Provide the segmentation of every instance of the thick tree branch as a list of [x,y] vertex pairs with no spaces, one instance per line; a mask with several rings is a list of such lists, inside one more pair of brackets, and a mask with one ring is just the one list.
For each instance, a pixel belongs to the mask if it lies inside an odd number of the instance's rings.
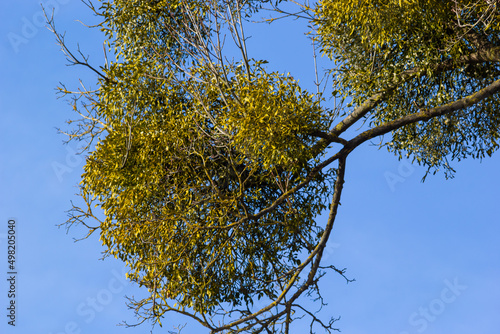
[[[335,126],[328,134],[330,137],[330,142],[337,137],[369,112],[372,110],[397,88],[401,84],[417,76],[423,75],[427,70],[427,68],[417,67],[402,72],[398,79],[394,81],[392,85],[382,91],[375,94],[369,98]],[[483,49],[471,54],[463,56],[456,60],[450,59],[435,65],[431,72],[438,73],[454,69],[459,66],[477,64],[487,62],[500,62],[500,47],[491,47],[493,48]]]
[[[303,269],[312,262],[312,266],[307,279],[284,305],[292,305],[294,301],[298,298],[314,283],[314,279],[321,261],[324,249],[331,233],[336,217],[344,182],[346,161],[346,156],[342,156],[339,160],[339,164],[337,172],[337,178],[335,182],[334,191],[332,198],[328,220],[323,234],[315,249],[311,252],[306,260],[298,266],[295,273],[281,293],[272,303],[258,311],[248,316],[218,328],[212,332],[214,333],[233,328],[241,324],[249,321],[279,305],[294,285]],[[288,308],[285,309],[274,316],[278,317],[286,314]]]
[[353,138],[343,150],[344,151],[349,152],[362,143],[373,138],[380,136],[409,124],[415,123],[420,121],[424,121],[460,110],[474,105],[487,98],[492,96],[500,91],[500,80],[497,80],[488,86],[471,95],[450,103],[441,106],[423,110],[419,112],[388,122],[372,129],[366,131]]

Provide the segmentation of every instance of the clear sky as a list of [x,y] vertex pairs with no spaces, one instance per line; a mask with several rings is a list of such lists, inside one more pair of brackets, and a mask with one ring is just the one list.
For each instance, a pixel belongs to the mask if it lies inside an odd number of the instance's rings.
[[[332,273],[323,278],[321,285],[327,306],[322,312],[323,317],[342,317],[336,324],[345,334],[477,333],[497,334],[500,327],[500,195],[500,155],[481,161],[469,160],[455,164],[456,178],[446,181],[443,174],[431,176],[422,184],[423,169],[402,161],[373,145],[366,144],[352,154],[347,163],[346,182],[338,218],[325,257],[325,263],[348,268],[347,275],[357,280],[349,285],[340,277]],[[151,329],[147,324],[134,328],[115,326],[125,320],[134,323],[133,312],[126,307],[124,296],[140,295],[144,293],[124,280],[123,265],[114,259],[100,260],[102,248],[97,236],[74,244],[73,239],[84,236],[84,229],[74,228],[69,231],[55,226],[66,221],[66,213],[75,197],[84,159],[75,154],[76,144],[63,145],[64,136],[57,133],[56,127],[65,128],[65,121],[75,116],[63,99],[56,99],[55,88],[60,81],[73,88],[77,87],[79,78],[93,85],[95,76],[83,68],[68,67],[51,34],[43,25],[39,0],[2,0],[0,4],[0,261],[0,333],[39,333],[43,334],[78,333],[146,333]],[[313,89],[312,47],[300,32],[301,22],[287,21],[270,27],[262,26],[251,32],[248,51],[252,57],[270,60],[269,68],[292,73],[306,88]],[[74,20],[92,23],[96,22],[84,5],[76,0],[41,1],[49,8],[55,7],[56,24],[66,35],[69,45],[75,47],[78,42],[82,50],[91,55],[90,63],[102,65],[102,37],[98,31],[86,29]],[[7,226],[9,218],[15,218],[17,226],[16,327],[8,326]],[[154,328],[153,333],[165,333],[175,325],[187,323],[184,334],[207,332],[185,318],[167,317],[162,328]],[[293,332],[302,333],[308,327],[304,322]]]

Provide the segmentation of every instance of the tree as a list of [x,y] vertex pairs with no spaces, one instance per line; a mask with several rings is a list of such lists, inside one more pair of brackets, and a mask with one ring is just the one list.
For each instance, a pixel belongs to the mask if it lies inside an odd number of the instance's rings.
[[[89,64],[84,56],[72,53],[50,19],[50,25],[70,63],[87,66],[99,75],[98,90],[74,93],[61,86],[62,94],[74,94],[73,107],[82,117],[68,134],[71,140],[84,140],[87,158],[80,188],[85,207],[73,206],[67,225],[84,224],[91,234],[98,230],[107,254],[123,260],[130,269],[128,279],[149,290],[149,298],[129,301],[140,319],[160,323],[166,312],[178,312],[198,321],[213,332],[289,332],[292,321],[303,313],[311,317],[311,333],[316,325],[331,333],[335,319],[325,322],[297,301],[302,294],[314,294],[322,301],[317,282],[330,269],[346,278],[344,269],[321,265],[323,250],[331,234],[341,196],[348,155],[366,141],[388,134],[390,140],[379,143],[400,157],[407,156],[434,173],[443,168],[447,177],[454,175],[450,162],[468,157],[482,158],[498,149],[500,117],[498,110],[500,43],[497,35],[500,28],[497,1],[392,1],[362,1],[324,0],[314,4],[293,2],[295,10],[286,1],[230,0],[103,1],[99,8],[87,4],[103,21],[98,25],[107,37],[108,52],[114,56],[99,70]],[[332,62],[333,96],[326,96],[324,84],[317,80],[318,91],[308,93],[289,75],[268,71],[266,61],[253,59],[247,49],[244,27],[263,15],[264,9],[272,12],[267,22],[290,17],[308,20],[312,40]],[[234,60],[228,59],[227,43],[233,42],[240,55]],[[314,219],[327,208],[330,214],[324,226]],[[256,298],[269,302],[266,307],[253,309]],[[94,212],[94,206],[102,209],[104,219]]]

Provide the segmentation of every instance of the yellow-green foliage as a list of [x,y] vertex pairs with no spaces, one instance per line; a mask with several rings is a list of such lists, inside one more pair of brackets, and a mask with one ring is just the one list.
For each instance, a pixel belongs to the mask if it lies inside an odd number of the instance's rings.
[[[247,56],[239,18],[250,16],[268,1],[212,1],[105,0],[100,9],[103,20],[102,28],[108,38],[110,57],[97,91],[89,94],[90,122],[82,121],[74,137],[90,135],[97,143],[89,152],[81,185],[84,198],[103,209],[105,217],[100,226],[100,236],[107,253],[128,263],[130,279],[148,288],[151,294],[138,308],[150,302],[146,317],[159,317],[170,308],[167,299],[174,299],[179,310],[189,307],[202,314],[213,314],[222,303],[231,307],[244,303],[243,309],[257,297],[275,298],[289,284],[301,292],[313,290],[326,237],[318,244],[324,230],[315,220],[326,207],[337,171],[328,164],[339,159],[339,177],[328,223],[331,229],[339,201],[347,155],[363,142],[394,130],[387,146],[396,153],[412,155],[421,163],[429,167],[447,166],[447,158],[481,157],[497,149],[500,125],[499,100],[492,97],[475,101],[474,93],[500,78],[500,55],[499,20],[496,2],[479,1],[403,0],[370,1],[322,0],[309,13],[324,54],[334,60],[332,72],[337,97],[351,101],[352,106],[343,110],[348,116],[340,122],[337,113],[320,105],[321,97],[308,92],[290,75],[266,70],[265,61],[252,61]],[[422,121],[421,112],[467,97],[475,102],[468,108],[454,108],[452,113]],[[243,55],[241,61],[229,61],[218,47],[224,43],[223,32],[231,32]],[[298,288],[305,278],[288,281],[295,273],[303,255],[312,253],[306,266],[312,267],[308,283]],[[346,139],[346,129],[365,120],[371,129],[350,140]],[[343,147],[324,161],[322,155],[333,142]],[[396,123],[417,115],[420,122]],[[293,314],[289,303],[289,314],[281,313],[273,323]],[[81,222],[78,215],[69,222]]]
[[[417,112],[422,108],[429,108],[445,104],[474,93],[479,87],[500,77],[498,62],[493,62],[467,65],[465,57],[500,46],[499,30],[500,15],[495,4],[490,4],[486,1],[400,0],[366,1],[323,0],[319,2],[316,8],[318,35],[324,53],[335,61],[337,95],[352,98],[354,105],[360,104],[375,93],[386,92],[386,96],[370,117],[372,124],[381,124],[399,117]],[[445,126],[442,119],[397,130],[389,144],[389,148],[399,154],[413,155],[419,162],[431,167],[447,166],[446,159],[450,157],[459,159],[469,155],[481,157],[497,148],[495,134],[500,122],[496,113],[491,112],[500,106],[496,99],[490,99],[449,118]]]
[[261,68],[255,69],[252,78],[248,78],[239,66],[231,88],[235,95],[220,125],[231,135],[231,139],[236,149],[245,153],[250,159],[260,160],[263,168],[268,168],[278,165],[291,167],[313,158],[309,150],[313,143],[311,132],[317,130],[327,130],[327,122],[325,116],[314,95],[302,90],[296,81],[289,77],[275,73],[268,74]]
[[112,127],[87,159],[82,187],[97,198],[107,217],[101,228],[101,239],[111,254],[127,262],[131,269],[130,278],[151,288],[156,284],[160,298],[176,298],[180,305],[193,307],[197,311],[209,311],[221,302],[236,304],[257,296],[274,296],[274,285],[266,282],[284,274],[297,263],[300,252],[314,244],[321,230],[313,219],[326,207],[324,201],[331,188],[329,175],[321,174],[303,190],[296,193],[273,211],[259,218],[252,217],[302,180],[310,169],[309,165],[315,160],[309,149],[317,140],[310,135],[311,130],[326,130],[327,123],[323,112],[312,95],[302,90],[292,78],[276,73],[267,73],[257,64],[253,66],[250,77],[241,65],[225,67],[229,80],[221,85],[208,67],[199,66],[192,69],[193,77],[182,81],[149,78],[155,69],[142,64],[115,64],[108,72],[116,83],[104,86],[99,94],[100,112]]

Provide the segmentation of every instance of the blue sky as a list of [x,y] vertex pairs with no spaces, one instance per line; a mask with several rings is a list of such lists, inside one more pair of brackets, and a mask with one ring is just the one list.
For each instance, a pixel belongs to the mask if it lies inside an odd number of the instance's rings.
[[[325,257],[325,263],[348,269],[347,275],[357,280],[349,285],[338,275],[330,274],[323,278],[321,285],[327,306],[322,311],[323,317],[342,317],[337,324],[343,333],[354,334],[473,333],[496,334],[500,325],[500,223],[499,188],[500,155],[480,161],[469,160],[454,164],[457,171],[455,179],[446,181],[443,174],[428,177],[425,183],[420,182],[424,172],[422,168],[413,166],[370,144],[365,144],[352,154],[347,163],[346,181],[338,217]],[[65,60],[49,31],[42,27],[39,1],[21,1],[5,0],[0,3],[0,193],[0,320],[0,333],[68,333],[146,333],[151,329],[147,324],[134,328],[115,326],[123,321],[134,322],[133,313],[126,308],[124,295],[139,296],[144,293],[124,280],[123,265],[114,259],[100,260],[102,248],[97,236],[74,244],[73,239],[83,236],[85,231],[77,227],[67,232],[55,225],[65,222],[71,199],[77,201],[76,192],[84,160],[75,154],[76,144],[63,145],[64,136],[57,133],[56,127],[65,128],[65,121],[75,116],[63,99],[56,99],[55,88],[60,81],[75,89],[79,78],[91,84],[95,79],[94,75],[83,68],[67,67]],[[313,89],[312,48],[300,33],[301,23],[290,21],[271,26],[261,26],[250,33],[249,52],[252,57],[269,59],[271,68],[293,74],[306,88]],[[77,0],[41,1],[48,7],[56,7],[55,18],[59,29],[67,31],[67,42],[75,48],[78,42],[96,66],[102,63],[102,37],[98,31],[86,29],[74,20],[95,23],[87,8]],[[7,261],[6,246],[7,220],[12,217],[17,220],[18,290],[16,328],[7,325]],[[185,318],[169,317],[164,322],[164,328],[155,328],[153,333],[165,333],[175,325],[188,323],[183,333],[207,332]],[[308,324],[300,323],[296,332],[303,333]]]

